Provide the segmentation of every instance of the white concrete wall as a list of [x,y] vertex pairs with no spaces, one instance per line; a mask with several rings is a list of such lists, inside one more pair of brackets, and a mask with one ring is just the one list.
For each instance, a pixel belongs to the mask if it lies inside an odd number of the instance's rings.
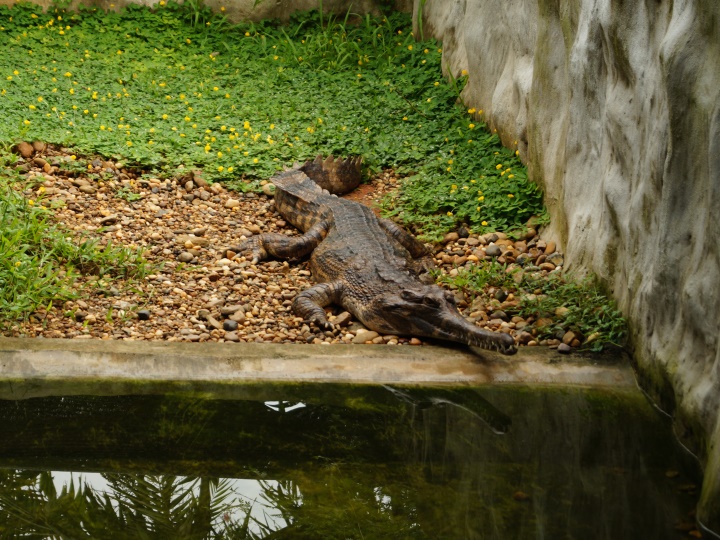
[[720,3],[716,0],[516,0],[415,0],[416,33],[420,30],[418,15],[422,3],[422,31],[443,41],[444,68],[456,75],[464,68],[471,74],[463,98],[468,106],[476,107],[509,147],[516,140],[533,179],[544,188],[552,223],[543,234],[562,244],[570,269],[597,274],[609,286],[631,323],[632,343],[642,382],[652,395],[675,414],[679,436],[692,444],[707,469],[699,518],[720,532],[720,238]]

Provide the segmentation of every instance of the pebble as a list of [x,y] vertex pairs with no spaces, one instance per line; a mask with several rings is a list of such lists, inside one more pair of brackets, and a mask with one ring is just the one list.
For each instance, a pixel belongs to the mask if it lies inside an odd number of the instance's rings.
[[238,322],[235,322],[237,321],[230,319],[228,319],[223,322],[222,327],[225,331],[229,332],[233,332],[237,330],[238,326]]
[[492,257],[497,257],[501,255],[502,252],[501,247],[495,244],[489,244],[485,249],[485,255]]
[[447,233],[443,239],[443,243],[456,242],[460,237],[458,233],[456,232],[449,232],[451,233]]
[[192,261],[195,257],[192,253],[186,251],[179,254],[177,258],[178,261],[184,263],[188,263]]
[[352,319],[352,316],[349,312],[345,311],[335,317],[335,318],[332,322],[338,326],[345,327],[349,325]]
[[359,332],[352,340],[352,344],[363,344],[367,342],[367,341],[371,341],[380,336],[376,331],[366,331],[364,332]]
[[145,321],[150,319],[150,312],[151,311],[143,309],[145,310],[140,310],[137,312],[137,316],[139,320]]
[[15,146],[15,150],[25,159],[31,158],[35,151],[33,147],[30,143],[24,141],[19,143]]
[[564,343],[560,343],[557,347],[557,350],[559,353],[566,354],[570,353],[572,351],[572,347],[569,345]]
[[226,208],[233,209],[231,208],[239,207],[241,204],[239,200],[235,199],[229,199],[225,202],[224,207]]

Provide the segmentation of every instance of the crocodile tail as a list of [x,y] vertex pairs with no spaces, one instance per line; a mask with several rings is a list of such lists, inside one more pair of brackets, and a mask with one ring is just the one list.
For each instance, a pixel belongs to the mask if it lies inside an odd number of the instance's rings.
[[336,159],[331,155],[324,159],[320,154],[312,161],[308,161],[300,167],[303,172],[322,188],[333,194],[340,195],[353,190],[361,183],[361,171],[362,157],[355,157],[344,159]]

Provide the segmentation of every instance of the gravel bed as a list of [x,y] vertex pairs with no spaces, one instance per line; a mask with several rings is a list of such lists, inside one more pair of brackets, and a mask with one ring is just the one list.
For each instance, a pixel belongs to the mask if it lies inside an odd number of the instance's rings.
[[[154,270],[142,280],[104,279],[97,283],[97,276],[83,276],[78,282],[79,298],[47,311],[39,310],[24,322],[16,323],[5,335],[50,338],[241,342],[310,343],[366,343],[396,345],[422,345],[424,340],[403,336],[388,336],[364,329],[349,313],[330,307],[329,320],[335,323],[338,330],[322,332],[295,316],[290,307],[295,294],[313,283],[307,261],[267,261],[254,265],[228,249],[244,239],[262,232],[275,232],[293,236],[299,233],[275,211],[269,183],[262,194],[230,192],[219,184],[208,185],[197,170],[172,179],[154,178],[110,160],[98,158],[77,159],[66,150],[36,143],[19,148],[18,167],[27,180],[26,197],[54,209],[54,218],[82,238],[98,238],[103,243],[141,247]],[[526,239],[514,242],[500,233],[478,236],[462,230],[448,234],[436,248],[435,259],[440,270],[453,274],[459,266],[474,264],[482,258],[495,258],[501,262],[531,261],[544,273],[561,270],[563,260],[552,243],[539,240],[531,229]],[[513,296],[491,289],[472,301],[456,291],[459,309],[480,327],[512,334],[520,345],[559,345],[561,350],[581,345],[570,336],[539,342],[526,330],[535,320],[507,316],[503,311],[518,304]],[[389,171],[379,174],[348,197],[370,205],[396,186],[398,179]]]

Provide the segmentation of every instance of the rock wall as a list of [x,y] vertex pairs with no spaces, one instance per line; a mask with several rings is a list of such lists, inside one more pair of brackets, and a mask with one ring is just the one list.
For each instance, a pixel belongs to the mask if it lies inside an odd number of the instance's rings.
[[[230,21],[235,22],[251,20],[272,19],[288,20],[291,14],[297,11],[317,9],[321,5],[325,12],[343,14],[349,11],[360,14],[369,13],[379,14],[380,8],[390,5],[396,9],[409,12],[412,8],[412,0],[207,0],[203,3],[215,11],[223,10]],[[138,4],[152,6],[157,4],[162,0],[72,0],[70,8],[73,9],[80,5],[111,10],[119,9],[129,4]],[[30,0],[34,3],[47,8],[53,5],[54,0]],[[0,4],[11,5],[17,0],[0,0]]]
[[641,383],[662,406],[674,415],[678,435],[700,458],[706,473],[698,517],[706,526],[720,532],[720,300],[720,3],[715,0],[520,0],[414,0],[415,32],[443,40],[444,68],[456,75],[464,68],[471,74],[462,98],[468,106],[483,110],[482,118],[500,134],[506,146],[517,144],[534,180],[543,187],[553,223],[542,233],[563,245],[570,270],[598,275],[613,293],[631,325],[632,345]]

